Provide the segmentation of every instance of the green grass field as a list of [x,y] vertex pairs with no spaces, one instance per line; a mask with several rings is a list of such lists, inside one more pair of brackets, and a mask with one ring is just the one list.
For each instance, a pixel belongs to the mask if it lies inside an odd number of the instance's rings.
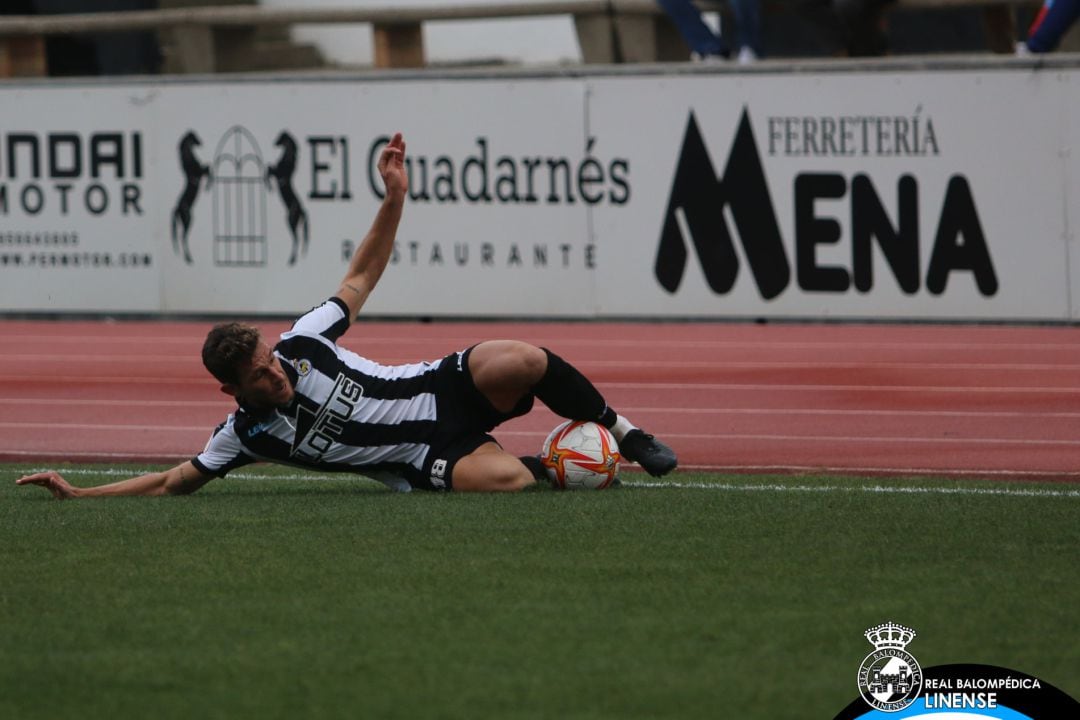
[[[622,489],[597,493],[531,492],[519,495],[390,494],[373,482],[351,478],[297,479],[293,470],[258,469],[214,482],[192,497],[55,502],[43,489],[13,486],[25,465],[0,468],[0,718],[725,718],[831,718],[857,696],[856,671],[871,647],[861,633],[889,619],[914,627],[920,635],[908,648],[924,667],[957,662],[1000,665],[1034,675],[1080,697],[1080,486],[1069,485],[827,478],[755,478],[678,474],[678,487],[646,487],[646,476],[631,475]],[[134,468],[59,467],[75,485],[100,484]]]

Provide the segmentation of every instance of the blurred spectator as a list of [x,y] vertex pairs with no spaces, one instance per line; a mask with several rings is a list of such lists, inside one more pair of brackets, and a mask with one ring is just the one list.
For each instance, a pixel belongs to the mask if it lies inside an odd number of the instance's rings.
[[[778,7],[789,11],[770,14],[764,52],[771,57],[816,57],[933,54],[966,52],[981,53],[987,50],[991,40],[986,16],[990,10],[1005,9],[1011,20],[1013,7],[999,5],[973,6],[949,2],[933,5],[922,3],[920,8],[907,7],[896,13],[893,0],[881,1],[861,8],[857,3],[840,10],[839,5],[845,0],[770,0]],[[995,51],[1013,52],[1016,42],[1015,29],[1007,31],[1000,47],[994,46]]]
[[[732,50],[722,35],[718,35],[704,22],[700,10],[689,0],[657,0],[672,20],[691,49],[695,58],[706,60],[713,58],[730,58]],[[762,56],[761,35],[761,14],[759,0],[732,0],[736,31],[736,58],[741,63],[752,62]]]
[[[156,34],[152,31],[95,35],[77,35],[53,36],[46,39],[49,74],[54,76],[155,74],[160,70],[161,54]],[[156,9],[157,0],[30,0],[37,14],[43,15],[143,10]]]
[[33,0],[5,0],[0,7],[0,15],[28,15],[33,14]]
[[843,26],[845,51],[848,56],[855,57],[881,56],[887,54],[890,49],[886,27],[886,16],[887,6],[894,0],[832,0],[832,5]]
[[1080,0],[1046,0],[1029,30],[1027,40],[1017,44],[1017,55],[1048,53],[1056,49],[1064,35],[1080,15]]

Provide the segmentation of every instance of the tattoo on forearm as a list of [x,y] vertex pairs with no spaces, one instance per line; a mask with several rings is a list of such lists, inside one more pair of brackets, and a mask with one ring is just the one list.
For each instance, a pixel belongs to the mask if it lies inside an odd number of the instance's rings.
[[344,286],[359,295],[363,294],[361,290],[357,287],[349,283],[344,283]]

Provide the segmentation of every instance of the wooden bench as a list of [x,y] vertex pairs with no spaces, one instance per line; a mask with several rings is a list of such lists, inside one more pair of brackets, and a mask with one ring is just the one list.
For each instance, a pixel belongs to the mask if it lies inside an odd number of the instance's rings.
[[[218,68],[218,58],[224,49],[216,45],[215,30],[310,24],[369,24],[373,27],[375,67],[384,68],[411,68],[425,65],[422,29],[424,22],[434,22],[572,15],[585,63],[644,62],[685,59],[686,47],[654,0],[538,0],[528,3],[437,6],[392,5],[357,8],[289,8],[254,6],[228,6],[173,8],[155,10],[58,15],[0,16],[0,77],[46,75],[44,41],[46,36],[137,31],[163,31],[172,33],[183,73],[214,73]],[[992,49],[998,52],[1011,52],[1014,31],[1011,7],[1038,0],[896,0],[894,7],[900,10],[982,6],[988,14]],[[706,11],[723,11],[724,3],[710,0],[697,3]]]

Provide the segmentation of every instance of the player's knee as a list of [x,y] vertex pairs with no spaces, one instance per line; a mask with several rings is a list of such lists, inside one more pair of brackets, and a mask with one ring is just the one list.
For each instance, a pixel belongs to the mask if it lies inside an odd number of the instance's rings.
[[491,490],[496,491],[514,492],[522,490],[535,483],[535,479],[531,472],[530,472],[522,466],[522,468],[509,470],[493,478],[493,485]]
[[498,340],[485,342],[475,347],[470,355],[470,369],[478,385],[487,384],[498,387],[503,387],[510,384],[531,387],[543,376],[547,368],[547,354],[540,348],[521,341]]
[[522,490],[535,482],[533,475],[516,457],[501,454],[482,457],[475,456],[461,460],[455,469],[453,480],[455,490],[465,492],[510,492]]
[[545,374],[548,362],[547,355],[541,348],[523,342],[518,344],[517,355],[523,377],[527,378],[530,385],[536,384]]
[[481,490],[496,492],[510,492],[522,490],[535,482],[533,475],[517,458],[510,456],[500,457],[500,462],[494,463],[488,468],[481,481]]

